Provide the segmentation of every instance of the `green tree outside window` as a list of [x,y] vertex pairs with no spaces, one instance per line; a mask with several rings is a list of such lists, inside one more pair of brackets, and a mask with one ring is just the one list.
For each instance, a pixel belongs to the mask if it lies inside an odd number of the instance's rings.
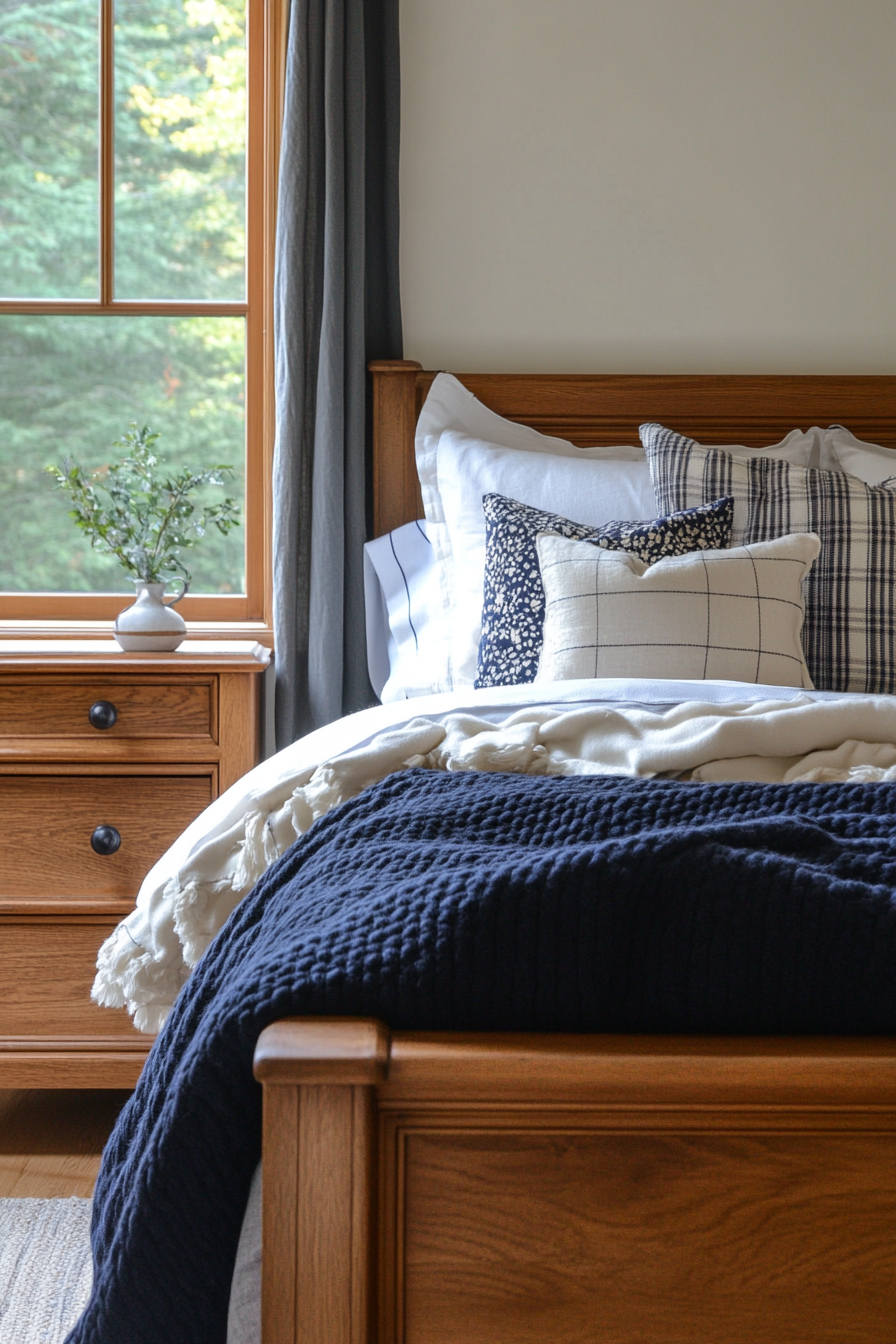
[[[43,468],[67,455],[98,468],[113,456],[112,445],[132,420],[160,430],[159,455],[162,465],[235,463],[234,494],[242,501],[245,446],[245,322],[241,316],[93,315],[0,312],[0,590],[123,591],[119,567],[80,539]],[[245,299],[245,0],[119,0],[115,7],[115,299],[225,302]],[[96,300],[98,296],[98,5],[95,0],[0,0],[0,299]],[[243,528],[207,536],[195,553],[193,591],[244,592]]]

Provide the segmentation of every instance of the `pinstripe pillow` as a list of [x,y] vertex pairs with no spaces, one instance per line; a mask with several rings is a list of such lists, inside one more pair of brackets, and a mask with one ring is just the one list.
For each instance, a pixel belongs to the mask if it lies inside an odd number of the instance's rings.
[[821,539],[821,554],[805,582],[806,615],[802,641],[810,673],[817,688],[832,691],[893,694],[896,689],[896,613],[894,609],[894,573],[896,569],[896,488],[896,480],[873,487],[846,473],[806,468],[760,456],[743,458],[706,446],[657,424],[644,424],[641,431],[659,509],[666,511],[685,509],[725,494],[735,499],[731,546],[757,543],[792,532],[814,532]]
[[589,543],[541,533],[536,540],[545,598],[544,632],[537,682],[600,677],[717,679],[812,688],[800,640],[804,611],[801,584],[820,548],[817,536],[800,534],[730,550],[698,551],[648,565],[629,552],[603,550]]

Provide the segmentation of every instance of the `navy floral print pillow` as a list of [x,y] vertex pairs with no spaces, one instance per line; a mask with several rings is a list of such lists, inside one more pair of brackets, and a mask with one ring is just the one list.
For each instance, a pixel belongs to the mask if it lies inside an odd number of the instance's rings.
[[696,550],[728,548],[733,522],[734,502],[731,496],[650,521],[610,522],[597,530],[495,493],[482,497],[486,523],[486,553],[483,614],[476,687],[522,684],[534,681],[542,645],[545,601],[535,542],[538,533],[551,532],[566,538],[588,541],[603,548],[633,552],[647,564]]

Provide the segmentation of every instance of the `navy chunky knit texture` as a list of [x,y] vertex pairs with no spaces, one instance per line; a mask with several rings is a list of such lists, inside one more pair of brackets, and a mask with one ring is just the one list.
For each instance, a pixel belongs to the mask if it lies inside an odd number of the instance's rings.
[[762,1033],[892,1033],[896,1028],[896,793],[892,785],[699,785],[673,782],[412,772],[395,774],[322,820],[269,871],[218,936],[183,991],[107,1147],[94,1203],[94,1291],[70,1344],[224,1344],[230,1280],[251,1175],[260,1155],[261,1090],[252,1077],[252,1055],[260,1030],[281,1016],[303,1014],[378,1016],[395,1029]]

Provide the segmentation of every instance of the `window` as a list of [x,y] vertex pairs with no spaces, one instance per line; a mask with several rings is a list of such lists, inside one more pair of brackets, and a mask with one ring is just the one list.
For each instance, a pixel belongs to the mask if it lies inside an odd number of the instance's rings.
[[272,431],[270,286],[285,0],[0,0],[0,619],[6,623],[110,620],[121,608],[129,583],[116,563],[93,551],[67,517],[68,502],[43,469],[70,454],[94,469],[113,456],[112,444],[133,420],[161,431],[158,454],[162,462],[234,466],[230,488],[242,504],[242,525],[225,538],[212,530],[188,557],[194,585],[179,610],[192,621],[270,623],[266,527]]

